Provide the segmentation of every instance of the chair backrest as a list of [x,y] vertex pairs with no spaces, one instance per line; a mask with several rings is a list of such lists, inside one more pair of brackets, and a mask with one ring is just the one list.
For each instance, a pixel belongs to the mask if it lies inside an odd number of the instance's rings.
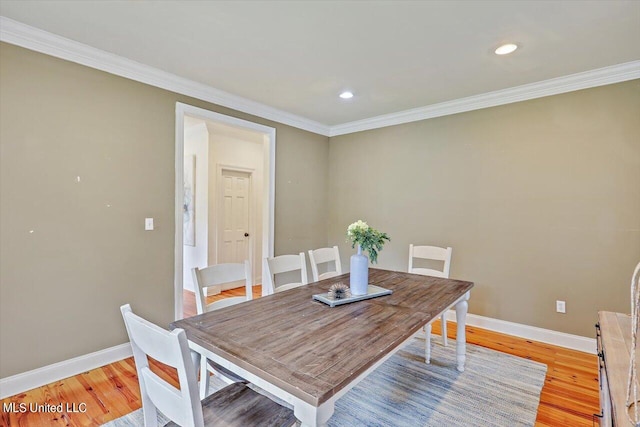
[[[157,410],[159,410],[170,419],[181,426],[200,427],[204,426],[202,405],[199,399],[195,367],[192,362],[185,331],[181,329],[176,329],[170,332],[163,329],[133,313],[129,304],[121,306],[121,310],[129,337],[132,348],[140,386],[144,417],[145,427],[157,427]],[[150,370],[148,356],[177,370],[180,390]]]
[[[313,280],[317,281],[341,275],[342,271],[338,246],[334,246],[331,248],[322,248],[308,251],[309,255],[312,272]],[[335,265],[335,271],[329,271],[319,274],[318,267],[319,264],[328,263],[333,261]]]
[[[202,269],[196,268],[192,269],[193,282],[196,286],[196,303],[197,313],[201,314],[245,301],[253,299],[253,291],[251,273],[251,266],[248,260],[243,263],[230,263],[214,265]],[[246,297],[237,297],[227,298],[206,305],[205,288],[220,285],[240,281],[245,280]]]
[[[415,246],[410,243],[409,254],[409,259],[408,272],[411,273],[444,278],[449,278],[452,253],[452,247],[443,248],[434,246]],[[415,258],[439,261],[444,261],[443,269],[441,270],[426,268],[413,267],[413,259]]]
[[[279,292],[308,284],[305,255],[302,251],[299,255],[283,255],[272,258],[266,258],[265,266],[267,270],[263,280],[269,289],[268,293]],[[301,277],[301,281],[278,285],[276,284],[275,275],[298,270],[300,270]]]

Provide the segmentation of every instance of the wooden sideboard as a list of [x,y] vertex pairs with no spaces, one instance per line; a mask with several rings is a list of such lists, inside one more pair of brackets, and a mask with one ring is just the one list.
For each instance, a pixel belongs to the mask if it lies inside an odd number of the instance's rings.
[[600,398],[600,402],[602,413],[602,426],[629,427],[635,427],[627,417],[626,397],[631,345],[631,316],[626,314],[602,311],[598,313],[599,322],[596,326],[599,362]]

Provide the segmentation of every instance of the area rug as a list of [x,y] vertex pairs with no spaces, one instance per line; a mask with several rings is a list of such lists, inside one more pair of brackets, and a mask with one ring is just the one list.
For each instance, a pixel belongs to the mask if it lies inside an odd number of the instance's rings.
[[[424,335],[415,338],[344,396],[336,402],[335,412],[327,424],[332,427],[378,426],[382,427],[455,426],[465,427],[478,426],[512,427],[534,425],[542,387],[545,379],[546,365],[473,345],[467,344],[466,370],[461,373],[456,370],[455,341],[450,340],[448,348],[432,339],[432,362],[428,365],[424,363]],[[104,425],[110,427],[142,426],[142,411],[139,410]],[[221,382],[211,381],[213,390],[225,385]],[[168,421],[162,417],[158,421],[163,425]]]

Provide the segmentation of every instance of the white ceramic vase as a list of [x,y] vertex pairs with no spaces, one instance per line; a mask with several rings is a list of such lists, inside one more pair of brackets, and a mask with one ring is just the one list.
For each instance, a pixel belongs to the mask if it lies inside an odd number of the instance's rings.
[[368,282],[368,267],[369,261],[367,256],[362,253],[362,249],[359,244],[357,247],[357,254],[352,255],[350,259],[350,288],[351,294],[355,296],[367,294]]

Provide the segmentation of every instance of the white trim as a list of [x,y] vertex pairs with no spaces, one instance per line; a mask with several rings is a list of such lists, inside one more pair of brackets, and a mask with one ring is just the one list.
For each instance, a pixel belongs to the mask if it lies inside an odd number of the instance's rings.
[[0,16],[0,40],[9,43],[116,75],[219,105],[322,135],[328,136],[330,128],[328,126],[288,112],[217,89],[137,62],[39,29],[5,17]]
[[[466,326],[473,326],[505,334],[546,343],[562,347],[593,354],[597,353],[595,338],[590,338],[556,331],[487,317],[467,313]],[[456,322],[455,310],[449,310],[446,315],[448,321]]]
[[212,121],[259,132],[263,134],[263,146],[265,153],[264,159],[265,163],[263,182],[263,188],[268,191],[268,197],[263,197],[263,224],[262,251],[263,257],[273,257],[274,251],[275,209],[275,173],[276,151],[276,129],[271,127],[214,112],[186,104],[177,102],[176,107],[175,160],[175,211],[174,286],[174,298],[175,302],[174,311],[176,320],[183,318],[183,246],[182,217],[183,189],[184,127],[184,114],[206,121]]
[[174,314],[176,319],[183,319],[183,292],[184,288],[183,277],[183,263],[184,259],[183,236],[183,214],[180,208],[184,202],[184,132],[184,104],[178,103],[176,105],[175,130],[175,199],[174,203],[175,207],[174,216],[174,240],[175,244],[174,251]]
[[267,119],[329,137],[417,121],[507,104],[640,78],[640,60],[629,62],[487,93],[332,126],[327,125],[181,77],[128,59],[42,30],[5,17],[0,16],[0,41],[9,43],[116,75]]
[[22,373],[0,379],[0,399],[2,399],[38,387],[94,369],[104,366],[109,364],[132,356],[132,351],[129,342],[123,344],[63,361]]
[[337,125],[331,127],[329,137],[428,119],[486,108],[584,89],[636,79],[640,78],[640,60],[630,62],[533,83],[459,99],[403,111]]

